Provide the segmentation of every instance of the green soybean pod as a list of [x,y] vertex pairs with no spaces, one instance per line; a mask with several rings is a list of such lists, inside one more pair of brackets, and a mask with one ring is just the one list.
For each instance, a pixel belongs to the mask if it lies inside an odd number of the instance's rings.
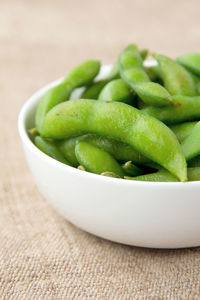
[[193,97],[181,96],[173,96],[172,99],[174,105],[163,107],[148,106],[141,110],[143,112],[154,117],[168,125],[176,124],[188,121],[200,120],[200,96]]
[[48,112],[45,118],[41,132],[41,136],[50,138],[61,139],[68,138],[82,135],[88,133],[95,133],[106,137],[115,139],[128,144],[145,156],[168,170],[182,181],[186,181],[187,177],[186,170],[186,162],[180,145],[174,133],[166,126],[161,122],[156,119],[151,117],[135,108],[123,103],[117,102],[113,102],[107,103],[103,101],[80,99],[78,100],[68,101],[58,105]]
[[200,76],[200,53],[189,53],[182,55],[177,58],[177,61],[185,67],[196,74]]
[[108,153],[88,143],[84,142],[77,142],[77,143],[75,147],[75,152],[78,162],[87,170],[85,171],[91,172],[97,174],[101,174],[105,172],[111,172],[123,178],[124,174],[123,170],[119,163]]
[[189,71],[188,71],[190,74],[194,82],[196,87],[196,91],[197,95],[200,95],[200,77],[193,73]]
[[141,181],[161,182],[177,182],[178,180],[178,179],[166,170],[161,169],[155,173],[143,175],[134,177],[130,177],[126,176],[124,177],[125,179]]
[[83,92],[81,96],[82,99],[98,99],[98,97],[100,93],[104,87],[109,81],[107,80],[103,80],[95,82],[94,82],[90,85],[86,87],[86,88]]
[[[134,177],[130,177],[126,176],[124,177],[125,179],[134,180],[144,181],[163,182],[176,182],[178,181],[176,177],[169,173],[168,171],[161,169],[155,173],[138,176]],[[200,167],[196,167],[192,168],[188,168],[187,171],[188,177],[188,181],[199,181],[200,179]]]
[[[140,55],[138,51],[125,51],[120,55],[119,62],[120,70],[120,74],[122,78],[145,103],[150,105],[161,106],[169,105],[171,101],[171,97],[168,91],[164,87],[157,83],[151,82],[149,78],[144,69],[139,56]],[[131,59],[132,56],[132,61]]]
[[199,181],[200,179],[200,167],[197,167],[193,168],[188,168],[188,181]]
[[200,154],[200,122],[198,122],[194,127],[188,137],[185,139],[184,140],[181,145],[185,156],[186,160],[189,160]]
[[[124,177],[125,179],[134,180],[145,181],[164,182],[174,182],[178,181],[176,177],[175,177],[167,171],[162,169],[155,173],[138,176],[134,177],[130,177],[126,176]],[[188,181],[199,181],[200,179],[200,167],[196,167],[192,168],[188,168],[187,171],[188,177]]]
[[151,81],[155,82],[162,81],[162,78],[159,66],[157,65],[153,66],[145,67],[145,70],[149,77]]
[[118,63],[117,61],[112,67],[110,72],[108,75],[105,79],[101,80],[91,83],[91,85],[85,87],[87,88],[83,91],[83,92],[81,96],[82,99],[97,99],[101,91],[107,83],[108,83],[112,80],[119,79],[120,77]]
[[171,96],[166,89],[159,84],[158,83],[150,82],[143,82],[135,84],[130,82],[129,84],[137,94],[146,104],[156,106],[163,106],[170,105],[172,102],[172,98]]
[[121,72],[120,71],[121,77],[128,85],[133,85],[131,86],[132,88],[134,83],[135,85],[142,82],[148,82],[150,81],[148,76],[143,69],[139,68],[131,68]]
[[82,63],[70,71],[66,77],[61,83],[50,89],[43,95],[41,100],[37,109],[35,122],[37,130],[40,132],[45,116],[49,110],[56,105],[69,99],[71,93],[73,89],[90,83],[98,73],[100,68],[100,61],[90,60]]
[[172,125],[168,127],[174,132],[178,139],[180,143],[183,142],[184,139],[189,136],[191,132],[197,123],[197,121],[192,121],[194,122],[187,122],[175,125]]
[[36,136],[34,142],[37,147],[43,152],[49,156],[65,164],[69,165],[71,164],[67,161],[63,155],[56,146],[52,143],[48,141],[47,141],[41,137],[40,136]]
[[196,89],[193,80],[188,72],[180,65],[177,62],[170,58],[166,56],[157,54],[153,54],[159,65],[160,70],[164,85],[171,95],[196,96]]
[[[120,78],[120,74],[118,60],[113,66],[107,78],[108,80],[108,81],[116,79],[119,79]],[[148,50],[147,49],[143,49],[139,51],[142,59],[145,60],[145,58],[146,58],[148,54]],[[130,45],[125,48],[125,50],[129,50],[128,51],[137,49],[137,46],[133,44]]]
[[122,79],[117,79],[110,81],[102,90],[98,98],[99,100],[104,101],[118,101],[123,102],[129,104],[133,103],[133,95],[130,90],[130,89]]
[[122,167],[125,174],[127,175],[134,176],[138,176],[144,174],[144,171],[140,168],[134,165],[131,161],[126,161],[128,162],[124,163]]
[[60,150],[68,161],[74,166],[77,167],[79,163],[78,162],[75,155],[75,146],[77,141],[84,141],[93,145],[109,153],[117,160],[121,162],[127,161],[131,161],[134,163],[141,165],[148,165],[152,163],[152,162],[134,149],[129,145],[106,137],[93,134],[87,134],[82,136],[68,139],[61,141],[61,142],[58,146]]
[[140,51],[134,50],[127,50],[122,52],[119,58],[119,62],[120,72],[121,74],[121,70],[126,70],[132,68],[143,68],[143,61],[141,56],[139,52]]

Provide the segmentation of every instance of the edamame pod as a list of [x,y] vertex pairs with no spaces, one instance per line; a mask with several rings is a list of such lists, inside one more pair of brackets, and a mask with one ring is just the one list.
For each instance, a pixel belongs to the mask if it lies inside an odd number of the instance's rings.
[[34,141],[36,146],[43,152],[49,156],[65,164],[70,165],[70,164],[65,158],[56,146],[52,143],[48,141],[47,141],[41,137],[40,136],[36,136]]
[[200,96],[193,97],[181,96],[173,96],[172,99],[174,105],[163,107],[162,108],[158,107],[148,106],[141,110],[143,112],[156,118],[165,123],[169,125],[173,124],[177,124],[182,122],[198,120],[200,119]]
[[166,170],[161,169],[155,173],[143,175],[134,177],[130,177],[126,176],[124,177],[125,179],[134,180],[144,181],[159,182],[177,182],[178,180],[178,179]]
[[37,130],[40,132],[45,116],[50,109],[56,105],[69,99],[71,93],[73,89],[90,83],[98,73],[100,68],[100,61],[90,60],[82,63],[70,71],[69,73],[63,81],[63,82],[56,86],[50,89],[43,95],[36,112],[36,119],[35,121]]
[[169,126],[170,129],[174,132],[178,139],[180,143],[183,142],[184,139],[189,136],[191,132],[197,123],[197,121],[193,121],[195,122],[186,122],[181,124],[173,125]]
[[[108,81],[116,79],[119,79],[120,77],[119,65],[117,61],[113,66],[110,72],[110,73],[107,78],[108,80]],[[146,58],[148,54],[148,50],[147,49],[143,49],[139,51],[141,56],[142,60],[146,60],[144,59]],[[129,50],[128,51],[137,49],[137,46],[133,44],[131,44],[125,48],[125,50]]]
[[129,84],[141,99],[147,104],[155,106],[165,106],[171,104],[172,100],[172,98],[166,89],[159,84],[158,83],[150,82],[143,82],[135,84],[130,82],[129,83]]
[[145,70],[151,80],[151,81],[158,82],[156,81],[161,81],[162,79],[160,69],[158,65],[154,65],[156,66],[145,67]]
[[[149,82],[149,78],[148,76],[142,69],[138,68],[131,68],[129,69],[124,71],[120,73],[121,75],[121,77],[128,85],[133,84],[131,85],[135,84],[135,85],[142,82]],[[132,87],[133,89],[133,86]]]
[[131,176],[138,176],[144,174],[143,170],[140,168],[139,168],[132,163],[131,161],[126,161],[128,162],[124,163],[122,167],[125,174]]
[[164,84],[165,88],[168,90],[171,95],[196,96],[196,89],[193,80],[188,72],[180,65],[177,62],[170,58],[166,56],[157,54],[153,54],[154,57],[157,61],[158,62],[161,74]]
[[196,94],[199,95],[200,95],[200,77],[193,73],[189,70],[187,70],[190,74],[192,78],[196,88]]
[[134,163],[141,165],[148,165],[152,163],[152,162],[134,149],[129,145],[112,139],[109,139],[103,136],[99,136],[94,134],[87,134],[79,137],[73,138],[72,138],[62,141],[58,146],[60,150],[66,158],[72,165],[76,167],[79,164],[76,158],[75,153],[75,146],[77,141],[84,141],[93,145],[109,153],[117,160],[121,162],[127,161],[131,160]]
[[77,142],[76,146],[75,147],[75,154],[79,163],[87,170],[85,171],[91,172],[96,174],[100,174],[106,172],[111,172],[117,175],[122,178],[123,178],[124,174],[122,167],[118,163],[111,155],[104,151],[88,143],[84,142]]
[[[171,97],[168,91],[164,87],[157,83],[151,82],[143,67],[142,62],[140,55],[138,51],[123,51],[119,58],[120,74],[122,78],[145,103],[152,105],[158,106],[162,106],[170,104]],[[131,59],[132,56],[132,61]]]
[[200,76],[200,53],[189,53],[178,57],[177,60],[178,62],[191,71]]
[[89,61],[85,61],[74,68],[70,71],[64,80],[65,83],[70,85],[72,88],[73,89],[90,84],[97,75],[99,73],[100,67],[100,62],[96,60],[87,60]]
[[59,104],[48,112],[46,116],[42,127],[41,134],[44,137],[59,139],[68,138],[82,135],[88,133],[96,133],[96,134],[115,139],[128,144],[148,158],[162,166],[168,170],[182,181],[187,181],[186,166],[186,162],[181,148],[176,137],[172,131],[160,121],[147,115],[135,108],[123,103],[117,102],[112,102],[108,103],[100,101],[81,99]]
[[99,100],[106,101],[118,101],[130,104],[133,102],[133,95],[130,90],[130,89],[125,82],[121,79],[117,79],[109,82],[102,90],[98,98]]
[[141,56],[138,50],[134,49],[135,50],[129,50],[125,49],[121,54],[119,58],[119,61],[120,75],[123,70],[127,70],[131,68],[143,68],[143,61]]
[[[138,176],[134,177],[130,177],[126,176],[124,178],[126,179],[133,180],[157,182],[176,182],[178,181],[176,177],[169,173],[167,170],[161,169],[155,173]],[[200,167],[195,167],[197,168],[188,168],[187,171],[188,177],[188,181],[199,181],[200,179]]]
[[95,82],[94,82],[90,85],[86,87],[86,88],[83,92],[81,96],[82,99],[97,99],[101,91],[108,82],[108,80],[103,80]]
[[200,154],[200,122],[198,122],[194,127],[188,137],[183,141],[181,145],[185,156],[186,160],[189,160]]

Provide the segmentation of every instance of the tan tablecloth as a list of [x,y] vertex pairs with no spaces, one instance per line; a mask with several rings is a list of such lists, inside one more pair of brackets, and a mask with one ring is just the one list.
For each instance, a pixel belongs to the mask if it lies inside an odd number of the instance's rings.
[[75,0],[71,1],[23,0],[0,0],[0,124],[1,128],[0,143],[0,299],[145,299],[200,299],[200,252],[199,248],[180,250],[153,250],[124,246],[106,241],[81,231],[58,215],[40,195],[28,170],[17,133],[17,117],[20,107],[32,93],[45,84],[65,74],[68,69],[78,62],[90,58],[100,58],[104,63],[113,62],[119,52],[127,43],[136,42],[142,47],[174,56],[187,51],[200,51],[200,0],[170,1],[153,0],[149,1],[119,1]]

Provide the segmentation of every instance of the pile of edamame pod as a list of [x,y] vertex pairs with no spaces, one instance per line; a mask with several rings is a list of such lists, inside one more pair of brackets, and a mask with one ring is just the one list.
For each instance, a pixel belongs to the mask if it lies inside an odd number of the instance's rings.
[[[100,62],[95,60],[85,61],[71,70],[61,83],[50,89],[43,95],[37,109],[35,123],[35,128],[30,131],[34,137],[34,143],[39,149],[56,160],[78,169],[101,175],[132,180],[166,182],[179,181],[183,182],[200,180],[200,53],[191,53],[179,56],[176,60],[160,54],[150,53],[145,49],[139,50],[136,44],[130,44],[120,53],[107,77],[102,80],[95,80],[100,70]],[[70,100],[71,93],[78,87],[84,87],[82,94],[78,100]],[[158,63],[153,66],[148,66],[143,62],[151,56]]]

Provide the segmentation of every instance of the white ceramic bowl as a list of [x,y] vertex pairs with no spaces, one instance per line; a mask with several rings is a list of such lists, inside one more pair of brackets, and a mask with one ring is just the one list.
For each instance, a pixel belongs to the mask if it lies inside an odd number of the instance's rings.
[[[68,220],[82,229],[101,237],[121,243],[138,246],[162,248],[175,248],[196,246],[200,246],[200,182],[178,183],[164,183],[132,181],[120,179],[111,178],[84,172],[63,164],[49,157],[36,148],[27,135],[27,129],[34,126],[34,117],[37,105],[45,91],[58,83],[60,81],[55,81],[37,92],[25,103],[20,113],[18,123],[19,131],[25,153],[30,169],[40,191],[56,210]],[[108,73],[110,66],[104,66],[101,71],[101,77]],[[80,94],[80,90],[75,92]]]

